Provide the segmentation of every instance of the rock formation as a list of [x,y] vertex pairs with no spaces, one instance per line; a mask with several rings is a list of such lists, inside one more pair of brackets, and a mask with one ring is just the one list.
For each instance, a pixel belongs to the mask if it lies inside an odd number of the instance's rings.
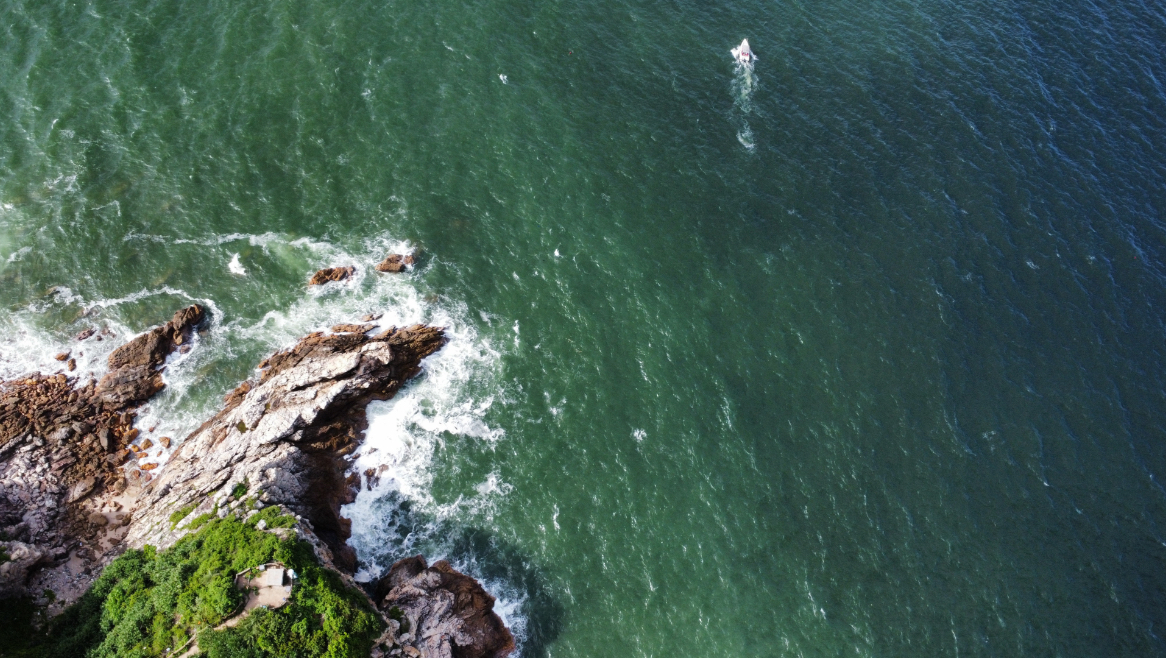
[[322,285],[329,282],[336,281],[343,281],[350,277],[355,271],[354,266],[347,266],[343,267],[325,268],[316,272],[309,280],[309,285]]
[[[359,486],[359,476],[344,477],[348,464],[344,458],[354,450],[366,425],[365,408],[369,400],[389,398],[418,371],[421,359],[439,349],[445,339],[441,329],[419,325],[401,329],[393,328],[371,337],[363,333],[312,334],[288,351],[275,354],[260,365],[261,374],[256,380],[245,382],[226,397],[225,408],[185,440],[158,477],[146,486],[139,499],[139,509],[125,541],[131,546],[153,545],[165,549],[184,534],[189,521],[204,513],[227,513],[217,506],[240,483],[263,504],[284,506],[306,521],[305,526],[330,549],[335,566],[350,572],[355,568],[355,555],[345,542],[350,534],[350,522],[340,516],[339,506],[352,501]],[[171,511],[193,505],[193,511],[172,530],[168,518]]]
[[[269,530],[285,537],[291,532],[312,544],[325,564],[347,576],[355,569],[355,554],[347,544],[351,523],[340,515],[340,506],[353,500],[360,485],[359,475],[345,475],[366,425],[365,409],[369,401],[391,397],[420,370],[420,361],[445,344],[443,329],[418,325],[369,335],[378,316],[365,316],[366,324],[339,324],[329,334],[315,333],[260,363],[258,376],[226,395],[223,409],[179,444],[163,470],[143,472],[156,465],[127,462],[154,446],[149,439],[139,441],[132,411],[164,387],[160,372],[169,353],[187,346],[206,314],[196,305],[177,312],[172,320],[137,337],[111,354],[108,373],[98,382],[81,383],[64,375],[36,375],[0,384],[0,557],[0,598],[50,588],[61,598],[54,610],[80,595],[103,565],[126,548],[150,544],[164,550],[183,536],[198,517],[256,514],[239,500],[252,499],[256,508],[275,504],[298,519],[296,528]],[[391,620],[373,655],[433,658],[502,658],[514,649],[514,639],[493,610],[494,600],[477,582],[441,561],[429,567],[420,556],[399,561],[380,583],[380,609]],[[84,567],[80,575],[62,566],[67,556]],[[24,585],[33,573],[36,587]],[[169,448],[169,437],[158,441]],[[174,511],[185,513],[175,522]]]
[[45,563],[49,556],[41,548],[17,541],[0,542],[0,598],[15,596],[24,594],[24,587],[30,571],[39,565]]
[[[187,342],[206,316],[202,308],[195,305],[177,312],[172,320],[137,337],[109,356],[109,372],[98,382],[85,382],[59,374],[46,376],[38,374],[0,384],[0,537],[27,545],[27,549],[9,544],[5,550],[39,556],[32,565],[65,558],[78,541],[92,543],[99,530],[91,521],[92,512],[81,504],[87,497],[124,490],[127,484],[120,466],[131,457],[126,448],[138,434],[132,427],[135,409],[163,387],[161,372],[167,355]],[[29,569],[15,567],[0,578],[12,580]]]
[[[503,658],[515,649],[514,638],[493,610],[495,600],[476,580],[456,571],[443,559],[430,567],[421,555],[398,561],[376,585],[377,594],[385,593],[379,604],[381,611],[399,623],[396,638],[401,647],[413,647],[418,655],[428,658]],[[405,654],[415,655],[404,649]]]
[[413,255],[390,254],[382,262],[375,266],[375,269],[380,272],[393,273],[399,273],[405,271],[407,266],[411,266],[415,263],[415,259]]

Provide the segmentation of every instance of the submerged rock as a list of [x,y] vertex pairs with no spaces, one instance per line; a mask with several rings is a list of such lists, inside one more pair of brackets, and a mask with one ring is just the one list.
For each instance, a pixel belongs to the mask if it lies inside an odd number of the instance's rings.
[[309,285],[322,285],[329,282],[347,280],[355,271],[354,266],[345,266],[343,267],[325,268],[317,271],[309,280]]
[[[399,639],[409,655],[419,655],[425,658],[501,658],[510,654],[516,647],[513,636],[493,609],[495,600],[476,580],[453,569],[448,562],[441,560],[428,567],[425,558],[420,555],[398,561],[376,585],[377,594],[386,592],[379,604],[382,612],[394,619],[403,618]],[[415,648],[416,654],[407,651],[410,645]]]

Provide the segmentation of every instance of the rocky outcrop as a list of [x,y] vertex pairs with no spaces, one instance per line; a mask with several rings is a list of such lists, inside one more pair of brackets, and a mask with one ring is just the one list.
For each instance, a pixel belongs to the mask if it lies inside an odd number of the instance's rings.
[[24,586],[31,570],[49,559],[45,551],[38,547],[20,542],[12,541],[0,542],[0,598],[16,596],[24,593]]
[[309,280],[309,285],[322,285],[329,282],[342,281],[350,277],[355,271],[354,266],[346,266],[344,267],[325,268],[317,271]]
[[[195,519],[232,514],[244,517],[272,504],[297,517],[297,527],[269,530],[283,536],[296,535],[312,543],[327,565],[351,574],[356,556],[347,544],[351,523],[340,515],[340,506],[353,500],[360,485],[359,475],[348,475],[350,459],[367,424],[365,410],[370,401],[389,398],[420,371],[421,361],[445,344],[443,329],[419,325],[373,333],[378,316],[366,316],[364,324],[338,324],[328,333],[315,333],[260,363],[258,376],[226,395],[223,409],[179,444],[164,468],[147,474],[124,463],[152,447],[151,439],[139,439],[132,411],[164,387],[160,372],[168,355],[189,346],[193,332],[206,316],[199,306],[180,310],[170,322],[141,334],[109,356],[109,372],[98,382],[81,383],[64,375],[34,376],[0,384],[0,528],[6,541],[0,542],[0,597],[25,593],[34,587],[25,584],[33,572],[36,591],[51,589],[61,598],[55,609],[80,595],[107,561],[126,548],[150,544],[164,550],[188,532]],[[374,655],[434,658],[502,658],[514,649],[514,639],[493,609],[494,600],[477,582],[441,561],[429,567],[421,556],[399,561],[379,583],[379,607],[390,622]],[[61,566],[67,556],[82,569],[80,573]],[[157,441],[169,448],[169,437]]]
[[178,312],[170,322],[142,334],[113,353],[109,359],[109,372],[97,383],[63,375],[36,375],[0,383],[0,531],[5,538],[25,542],[41,553],[60,560],[74,541],[89,539],[94,535],[88,512],[79,508],[82,500],[96,493],[124,489],[126,483],[119,467],[129,456],[123,450],[136,435],[133,410],[162,388],[161,369],[168,355],[188,341],[206,313],[196,304]]
[[387,273],[399,273],[405,271],[408,266],[412,266],[415,262],[414,256],[410,254],[403,255],[399,254],[389,254],[382,262],[375,266],[376,271]]
[[396,641],[403,654],[423,656],[427,658],[501,658],[510,654],[515,648],[514,638],[493,609],[495,599],[474,579],[458,572],[443,560],[428,566],[423,556],[417,556],[397,561],[375,587],[378,597],[383,593],[379,606],[388,617],[398,622]]
[[[340,516],[340,506],[353,500],[359,487],[359,476],[344,476],[349,464],[346,457],[355,449],[366,426],[365,407],[370,400],[387,399],[419,371],[420,360],[439,349],[445,340],[442,329],[418,325],[406,328],[392,328],[371,337],[362,332],[309,335],[292,348],[263,361],[259,378],[242,384],[225,398],[225,408],[186,439],[171,457],[167,468],[143,490],[126,540],[129,545],[167,547],[183,535],[190,521],[210,512],[223,516],[229,511],[218,505],[239,485],[263,505],[279,505],[299,516],[308,533],[323,542],[335,567],[352,572],[356,556],[346,542],[350,534],[350,522]],[[173,510],[193,506],[193,512],[172,528],[168,518]]]

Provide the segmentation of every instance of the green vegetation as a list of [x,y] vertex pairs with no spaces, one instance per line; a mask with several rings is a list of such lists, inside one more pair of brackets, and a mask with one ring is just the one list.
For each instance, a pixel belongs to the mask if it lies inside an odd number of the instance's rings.
[[192,503],[177,510],[170,515],[169,519],[171,523],[171,530],[173,530],[177,525],[180,522],[190,514],[195,509],[196,505]]
[[400,624],[399,631],[401,633],[409,632],[410,629],[408,620],[401,609],[397,606],[393,605],[388,612],[388,617],[396,621]]
[[278,507],[267,507],[252,516],[247,522],[254,525],[260,520],[266,521],[268,528],[289,528],[295,526],[295,521],[294,517],[287,515],[282,515]]
[[248,490],[248,486],[246,481],[236,484],[232,491],[231,496],[235,499],[240,499],[246,494]]
[[[49,624],[47,635],[36,635],[36,646],[19,648],[22,652],[0,650],[0,655],[39,658],[158,658],[174,654],[196,636],[202,655],[214,658],[346,658],[367,655],[384,624],[361,593],[347,587],[337,574],[320,566],[308,543],[256,530],[254,526],[262,518],[275,527],[289,527],[295,520],[271,506],[243,522],[232,515],[222,519],[195,518],[201,529],[165,551],[130,550],[109,565],[81,599]],[[255,610],[236,627],[212,630],[241,608],[245,594],[234,586],[235,573],[271,561],[282,561],[299,575],[290,603],[277,610]]]
[[208,512],[194,518],[188,525],[189,532],[193,532],[197,530],[207,523],[216,518],[216,514],[213,512]]

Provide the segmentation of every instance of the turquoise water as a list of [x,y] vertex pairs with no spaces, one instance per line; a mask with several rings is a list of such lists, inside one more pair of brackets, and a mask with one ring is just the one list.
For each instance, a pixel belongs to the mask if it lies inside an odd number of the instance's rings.
[[[214,328],[168,370],[169,388],[139,423],[161,435],[189,432],[264,355],[306,333],[380,309],[385,323],[428,321],[448,325],[453,341],[405,394],[376,408],[358,469],[386,466],[380,482],[349,508],[365,579],[408,552],[448,558],[491,585],[527,656],[1049,656],[1166,654],[1166,519],[1163,352],[1166,65],[1166,11],[1152,3],[883,2],[482,2],[445,5],[355,2],[0,2],[0,375],[58,366],[51,355],[69,346],[92,375],[112,345],[195,299],[213,308]],[[389,251],[416,248],[423,254],[415,271],[395,278],[367,271]],[[304,284],[318,266],[358,264],[358,280],[316,291]],[[734,69],[728,50],[746,36],[761,59],[752,73]],[[70,337],[89,326],[109,329],[103,342],[74,343]]]

